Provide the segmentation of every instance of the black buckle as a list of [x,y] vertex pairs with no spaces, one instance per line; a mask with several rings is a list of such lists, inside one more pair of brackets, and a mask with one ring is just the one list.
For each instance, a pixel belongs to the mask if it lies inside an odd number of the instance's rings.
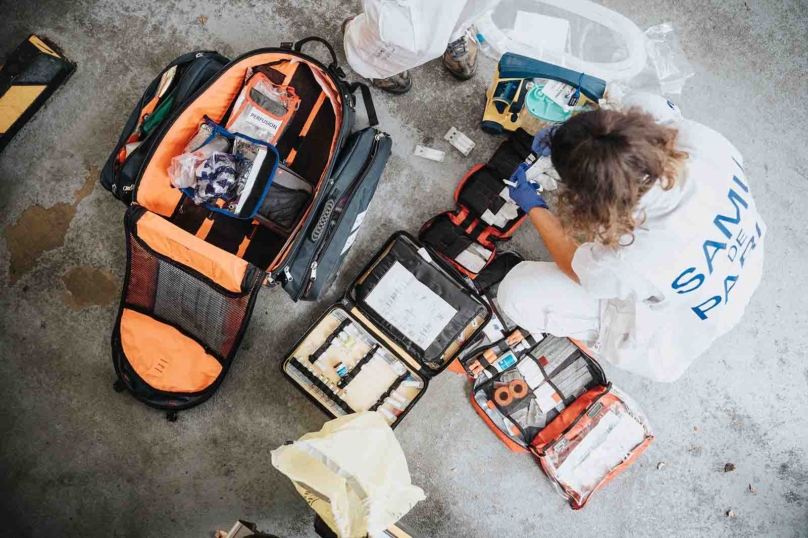
[[286,41],[287,42],[282,42],[280,43],[280,47],[281,49],[292,50],[293,48],[294,42],[290,42]]

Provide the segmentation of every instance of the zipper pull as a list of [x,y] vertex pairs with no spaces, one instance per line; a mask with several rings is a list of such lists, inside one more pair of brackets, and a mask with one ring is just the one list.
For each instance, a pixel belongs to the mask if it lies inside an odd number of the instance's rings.
[[122,192],[129,192],[133,191],[134,187],[134,185],[128,185],[130,186],[125,186],[122,188]]
[[285,283],[287,283],[292,282],[293,278],[291,274],[291,272],[288,266],[283,268],[283,270],[285,278]]
[[315,281],[317,277],[317,271],[318,263],[316,260],[312,262],[311,266],[310,281]]

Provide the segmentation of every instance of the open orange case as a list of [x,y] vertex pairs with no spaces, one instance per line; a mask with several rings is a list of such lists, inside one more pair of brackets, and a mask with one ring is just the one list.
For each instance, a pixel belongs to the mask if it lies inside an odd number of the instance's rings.
[[497,256],[497,243],[507,240],[527,216],[508,196],[508,188],[503,180],[508,179],[517,166],[530,155],[532,136],[520,129],[503,142],[488,162],[474,166],[460,182],[453,195],[458,208],[454,211],[442,213],[429,220],[419,232],[419,240],[434,250],[462,274],[474,279]]
[[281,368],[286,377],[330,416],[336,417],[360,411],[375,410],[383,414],[393,428],[397,426],[427,389],[430,378],[440,373],[475,340],[492,315],[490,307],[473,291],[467,287],[441,259],[406,232],[396,232],[386,243],[349,287],[341,301],[329,307],[284,357]]
[[471,402],[476,411],[502,442],[513,452],[528,452],[537,457],[543,470],[573,509],[580,509],[587,503],[593,493],[627,468],[652,443],[653,437],[646,418],[630,398],[611,385],[602,369],[583,346],[573,340],[546,335],[524,336],[518,329],[503,339],[472,350],[462,359],[463,366],[473,383]]

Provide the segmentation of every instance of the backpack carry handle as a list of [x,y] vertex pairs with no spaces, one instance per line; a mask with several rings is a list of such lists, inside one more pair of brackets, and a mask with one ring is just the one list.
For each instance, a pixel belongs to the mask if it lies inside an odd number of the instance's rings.
[[327,67],[342,79],[346,76],[338,64],[337,56],[334,47],[326,40],[316,36],[309,36],[294,43],[292,47],[294,51],[301,52],[302,47],[307,43],[314,41],[323,44],[328,50],[332,59],[332,63]]

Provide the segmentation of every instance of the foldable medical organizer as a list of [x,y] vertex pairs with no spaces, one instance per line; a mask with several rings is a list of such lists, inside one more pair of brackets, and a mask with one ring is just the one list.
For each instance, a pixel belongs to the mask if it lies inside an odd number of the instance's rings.
[[[461,273],[473,279],[497,256],[497,243],[507,240],[527,216],[508,196],[508,187],[502,180],[508,179],[518,165],[531,155],[532,136],[520,128],[502,143],[488,162],[474,166],[460,182],[453,195],[458,207],[456,211],[439,214],[424,225],[419,234],[419,240],[433,249]],[[507,209],[511,211],[503,216]]]
[[465,355],[461,362],[473,384],[471,395],[472,406],[502,442],[513,452],[528,452],[537,457],[542,468],[561,495],[569,501],[573,509],[581,509],[593,493],[629,466],[654,440],[647,420],[631,399],[612,386],[596,361],[573,340],[546,335],[526,335],[517,329],[502,340],[477,347]]
[[405,232],[396,232],[352,283],[341,301],[329,307],[284,358],[281,367],[284,374],[305,394],[332,417],[368,410],[377,410],[385,416],[393,427],[397,426],[427,389],[430,379],[442,371],[474,340],[491,317],[491,310],[439,257]]

